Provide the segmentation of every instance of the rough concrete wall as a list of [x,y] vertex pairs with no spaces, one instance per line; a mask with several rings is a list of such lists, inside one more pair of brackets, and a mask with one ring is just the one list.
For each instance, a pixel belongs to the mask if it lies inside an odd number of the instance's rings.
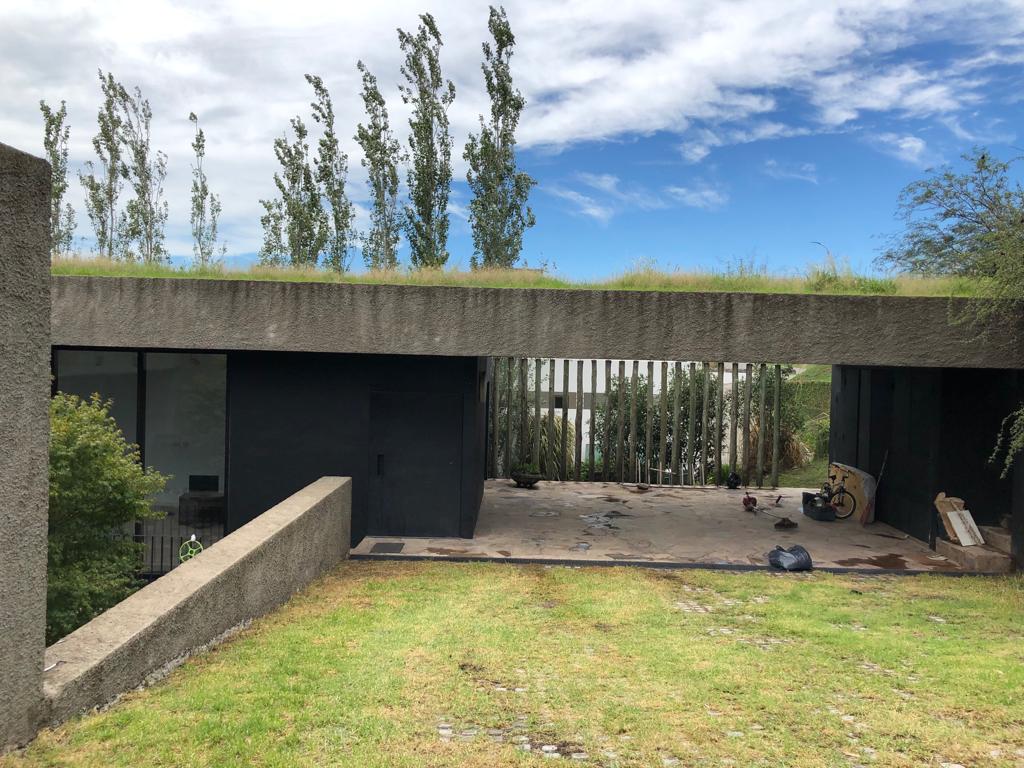
[[1004,329],[982,344],[969,326],[952,322],[964,302],[933,298],[475,288],[329,284],[220,280],[62,277],[52,280],[54,343],[62,345],[234,350],[266,350],[464,356],[515,356],[589,358],[771,361],[805,363],[941,367],[1024,368],[1024,335],[1020,328]]
[[47,514],[48,496],[48,435],[50,295],[49,288],[49,214],[50,170],[47,162],[0,144],[0,554],[0,749],[22,743],[32,736],[41,708],[41,676],[45,638]]
[[351,479],[325,476],[282,502],[197,556],[139,591],[46,650],[46,668],[57,665],[44,674],[44,691],[49,707],[47,721],[57,723],[80,712],[108,702],[121,693],[141,684],[148,675],[221,636],[224,632],[285,602],[292,594],[348,556],[351,503]]

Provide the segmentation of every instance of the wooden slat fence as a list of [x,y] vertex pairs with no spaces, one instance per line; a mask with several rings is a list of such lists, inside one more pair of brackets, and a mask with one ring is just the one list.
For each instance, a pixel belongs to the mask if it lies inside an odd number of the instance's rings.
[[564,360],[513,357],[492,359],[493,376],[488,391],[488,477],[510,477],[515,470],[534,468],[549,480],[589,480],[674,485],[725,484],[729,472],[736,472],[745,486],[778,485],[780,472],[782,368],[780,364],[723,362],[696,361],[646,361],[645,371],[639,361]]

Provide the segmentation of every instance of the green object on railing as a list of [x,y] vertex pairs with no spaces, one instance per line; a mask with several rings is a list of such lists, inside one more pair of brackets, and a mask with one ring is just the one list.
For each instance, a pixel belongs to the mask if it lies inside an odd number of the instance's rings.
[[182,563],[191,559],[203,551],[203,546],[193,533],[189,540],[183,542],[179,548],[179,559]]

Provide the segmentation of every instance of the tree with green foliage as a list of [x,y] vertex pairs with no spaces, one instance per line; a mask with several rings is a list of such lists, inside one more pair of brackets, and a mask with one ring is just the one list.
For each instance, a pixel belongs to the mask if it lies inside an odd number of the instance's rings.
[[410,203],[405,206],[403,224],[410,246],[413,267],[442,268],[448,260],[447,243],[449,215],[447,210],[452,176],[451,159],[452,138],[449,131],[448,109],[455,99],[455,89],[452,81],[443,79],[439,59],[442,40],[432,14],[426,13],[420,16],[420,24],[415,34],[398,29],[399,42],[405,58],[401,71],[406,83],[398,85],[404,102],[412,106],[412,114],[409,120],[409,165],[407,176]]
[[163,186],[167,171],[167,155],[161,151],[153,151],[151,145],[151,129],[152,109],[137,85],[131,92],[118,84],[118,103],[122,116],[123,141],[126,152],[126,177],[135,195],[126,205],[123,230],[127,259],[134,261],[137,257],[146,263],[169,262],[169,256],[164,243],[164,231],[168,216],[168,204],[163,198]]
[[290,121],[294,137],[290,142],[287,133],[274,140],[274,153],[282,169],[273,176],[279,195],[276,199],[260,201],[265,211],[261,219],[264,232],[264,241],[259,253],[261,263],[275,266],[316,267],[328,237],[328,225],[319,187],[311,163],[307,129],[301,118],[297,116]]
[[379,89],[376,78],[360,60],[357,65],[362,77],[362,96],[368,120],[367,125],[359,123],[355,137],[363,151],[362,165],[367,171],[372,202],[370,230],[361,238],[364,263],[369,270],[389,270],[398,266],[398,246],[401,226],[397,203],[399,187],[398,165],[403,159],[399,143],[391,132],[386,102]]
[[67,122],[66,102],[62,99],[59,110],[55,111],[48,106],[44,100],[40,100],[39,105],[44,121],[44,146],[47,159],[51,166],[50,228],[51,256],[55,258],[70,251],[76,223],[74,210],[70,203],[64,203],[64,197],[68,188],[68,147],[70,128]]
[[[1009,176],[1012,162],[996,160],[985,150],[977,148],[963,159],[970,165],[964,173],[947,166],[930,172],[925,178],[911,183],[901,193],[898,212],[906,224],[904,232],[894,240],[881,258],[881,264],[901,271],[932,275],[955,275],[973,278],[982,286],[982,300],[970,303],[966,314],[958,319],[982,329],[1017,326],[1024,312],[1024,188]],[[1002,460],[1004,477],[1024,447],[1024,402],[1004,420],[992,457],[993,461]]]
[[93,395],[90,401],[58,392],[50,402],[51,429],[49,482],[47,618],[47,644],[54,642],[130,595],[141,585],[137,577],[141,547],[133,541],[127,528],[137,520],[161,516],[150,508],[150,499],[164,487],[165,477],[141,465],[138,447],[127,443],[109,412],[110,404]]
[[[194,266],[201,269],[214,265],[217,240],[217,230],[221,207],[219,197],[210,191],[206,174],[203,165],[205,156],[206,138],[195,113],[191,112],[188,117],[194,128],[194,139],[191,145],[195,156],[195,163],[192,167],[191,212],[190,218],[193,238]],[[222,259],[227,248],[222,245],[220,254]]]
[[122,156],[123,146],[122,136],[123,122],[119,108],[119,99],[122,88],[109,72],[105,74],[100,69],[99,76],[103,101],[97,116],[98,130],[92,141],[98,160],[98,167],[90,160],[85,163],[86,173],[79,173],[79,179],[86,192],[86,210],[97,241],[97,254],[112,260],[122,255],[121,238],[118,217],[118,201],[127,170]]
[[486,87],[491,103],[490,122],[480,116],[480,135],[470,135],[464,151],[464,159],[468,162],[467,181],[474,195],[469,207],[475,252],[471,259],[471,267],[512,268],[520,257],[524,231],[535,224],[535,217],[527,202],[530,190],[537,182],[527,174],[517,170],[515,152],[515,132],[526,100],[513,85],[510,64],[515,42],[504,8],[496,9],[491,6],[488,25],[495,44],[483,43],[484,61],[482,65]]
[[311,105],[314,120],[323,126],[323,133],[318,143],[318,156],[314,161],[316,178],[330,211],[326,241],[325,266],[330,270],[341,273],[347,271],[352,235],[353,210],[345,191],[348,169],[348,156],[341,149],[335,129],[335,118],[331,97],[320,76],[305,74],[306,81],[313,87],[316,99]]
[[958,275],[995,280],[996,285],[1014,285],[1019,295],[1021,285],[1015,273],[1009,284],[1004,278],[1008,261],[1019,262],[1019,247],[1024,234],[1024,189],[1009,178],[1010,163],[997,160],[984,150],[977,149],[963,157],[970,167],[962,173],[948,166],[929,171],[926,178],[912,182],[899,194],[898,215],[905,225],[904,231],[893,240],[881,258],[882,264],[900,271],[931,275]]

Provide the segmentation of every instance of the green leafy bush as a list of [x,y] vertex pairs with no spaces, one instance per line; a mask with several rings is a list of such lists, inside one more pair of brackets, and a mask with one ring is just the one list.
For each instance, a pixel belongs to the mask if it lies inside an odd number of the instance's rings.
[[110,405],[95,395],[89,400],[58,392],[51,401],[47,618],[47,643],[52,643],[128,596],[140,586],[137,576],[140,546],[131,539],[129,526],[137,520],[161,516],[150,508],[150,497],[162,489],[167,479],[153,470],[142,468],[138,447],[127,442],[109,413]]

